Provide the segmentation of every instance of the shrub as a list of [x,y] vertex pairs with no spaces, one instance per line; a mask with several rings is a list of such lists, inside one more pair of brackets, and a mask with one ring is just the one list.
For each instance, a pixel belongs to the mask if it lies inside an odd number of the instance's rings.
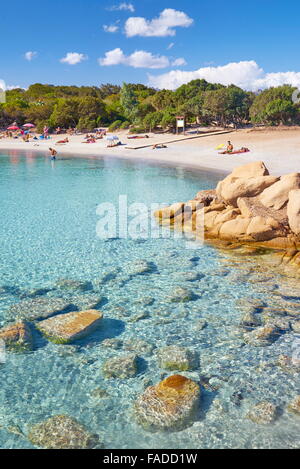
[[109,130],[109,131],[113,131],[119,129],[121,127],[122,123],[122,121],[121,120],[117,120],[115,121],[110,125]]
[[120,129],[129,129],[130,125],[130,122],[128,121],[126,121],[122,123],[120,127]]
[[130,133],[133,134],[145,133],[148,130],[144,129],[146,128],[141,126],[139,127],[134,127],[130,129]]

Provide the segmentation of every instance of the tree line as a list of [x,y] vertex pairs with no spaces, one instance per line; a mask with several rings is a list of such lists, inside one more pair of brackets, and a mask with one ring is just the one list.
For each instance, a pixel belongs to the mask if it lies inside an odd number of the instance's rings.
[[0,128],[15,122],[21,125],[27,122],[35,124],[40,132],[46,124],[51,128],[76,128],[83,131],[90,131],[97,127],[108,126],[111,130],[130,129],[134,132],[152,131],[156,129],[173,130],[176,125],[176,115],[185,116],[188,123],[197,123],[202,125],[229,126],[240,127],[251,124],[278,125],[300,125],[300,104],[293,101],[293,94],[296,89],[289,85],[275,87],[256,93],[246,91],[234,85],[227,86],[209,83],[203,79],[196,79],[174,91],[154,89],[141,84],[132,84],[124,83],[122,87],[111,84],[104,84],[98,87],[59,86],[40,84],[33,84],[26,90],[20,88],[7,91],[6,103],[0,104]]

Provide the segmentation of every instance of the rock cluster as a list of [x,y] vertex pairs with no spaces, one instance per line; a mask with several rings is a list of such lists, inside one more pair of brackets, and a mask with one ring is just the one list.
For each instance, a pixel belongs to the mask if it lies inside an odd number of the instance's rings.
[[236,168],[233,172],[217,185],[216,190],[199,192],[194,199],[185,203],[181,202],[156,211],[154,215],[162,225],[172,227],[187,232],[192,232],[200,237],[204,235],[206,239],[219,239],[227,242],[249,244],[249,243],[271,248],[289,250],[294,262],[300,266],[300,173],[294,173],[279,177],[270,176],[268,171],[263,162],[255,162]]

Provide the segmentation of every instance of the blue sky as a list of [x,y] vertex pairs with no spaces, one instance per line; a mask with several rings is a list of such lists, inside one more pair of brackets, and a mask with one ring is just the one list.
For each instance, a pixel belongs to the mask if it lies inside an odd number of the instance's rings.
[[[17,85],[25,87],[34,82],[72,85],[97,85],[108,82],[119,84],[123,81],[149,83],[157,87],[175,87],[191,79],[203,76],[211,81],[232,82],[249,89],[261,88],[285,82],[300,86],[299,46],[300,42],[299,16],[300,12],[300,1],[254,0],[247,2],[235,0],[224,0],[185,2],[177,0],[168,1],[164,0],[71,0],[32,0],[28,2],[15,0],[1,5],[0,50],[1,54],[0,77],[8,86]],[[70,64],[67,53],[74,53],[76,64]],[[105,26],[116,32],[104,31]],[[152,22],[156,17],[161,20]],[[64,57],[67,61],[61,62]]]

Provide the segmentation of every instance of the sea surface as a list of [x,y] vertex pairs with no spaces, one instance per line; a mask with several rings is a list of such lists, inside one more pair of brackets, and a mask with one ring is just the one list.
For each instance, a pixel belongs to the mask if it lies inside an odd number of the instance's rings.
[[[104,314],[103,324],[99,331],[72,345],[56,345],[48,342],[35,331],[35,347],[31,353],[7,353],[5,362],[0,365],[0,448],[33,448],[26,436],[31,425],[58,414],[70,415],[85,425],[91,432],[99,435],[106,449],[245,448],[297,448],[300,444],[300,417],[287,411],[287,406],[299,393],[299,372],[278,365],[278,356],[300,357],[300,337],[290,329],[281,331],[274,343],[264,347],[257,347],[245,344],[240,322],[249,305],[260,305],[255,314],[262,315],[265,308],[282,309],[295,318],[300,309],[299,279],[288,278],[275,268],[268,253],[253,254],[248,250],[226,251],[167,235],[154,226],[151,237],[122,239],[118,233],[111,239],[100,239],[95,232],[100,216],[96,211],[100,203],[111,203],[118,214],[119,195],[126,195],[129,203],[144,203],[150,209],[152,203],[170,203],[192,199],[199,190],[213,188],[222,176],[216,173],[187,170],[114,159],[62,158],[54,162],[41,153],[6,152],[0,155],[0,327],[14,320],[12,306],[35,295],[72,299],[74,303],[99,297],[99,308]],[[184,375],[201,382],[202,395],[199,414],[191,426],[180,432],[147,432],[136,423],[132,409],[133,403],[148,385],[157,383],[171,373],[159,367],[156,351],[167,344],[190,348],[200,358],[197,367]],[[128,379],[105,379],[102,368],[106,361],[133,350],[138,356],[138,375]],[[278,407],[278,414],[274,423],[266,425],[255,424],[247,418],[248,410],[265,399]],[[56,283],[62,279],[92,282],[93,289],[86,292],[65,290]],[[192,296],[191,302],[175,303],[169,300],[178,287],[188,289]],[[145,273],[138,270],[145,260],[149,268]],[[107,339],[115,339],[113,348],[108,346]]]

